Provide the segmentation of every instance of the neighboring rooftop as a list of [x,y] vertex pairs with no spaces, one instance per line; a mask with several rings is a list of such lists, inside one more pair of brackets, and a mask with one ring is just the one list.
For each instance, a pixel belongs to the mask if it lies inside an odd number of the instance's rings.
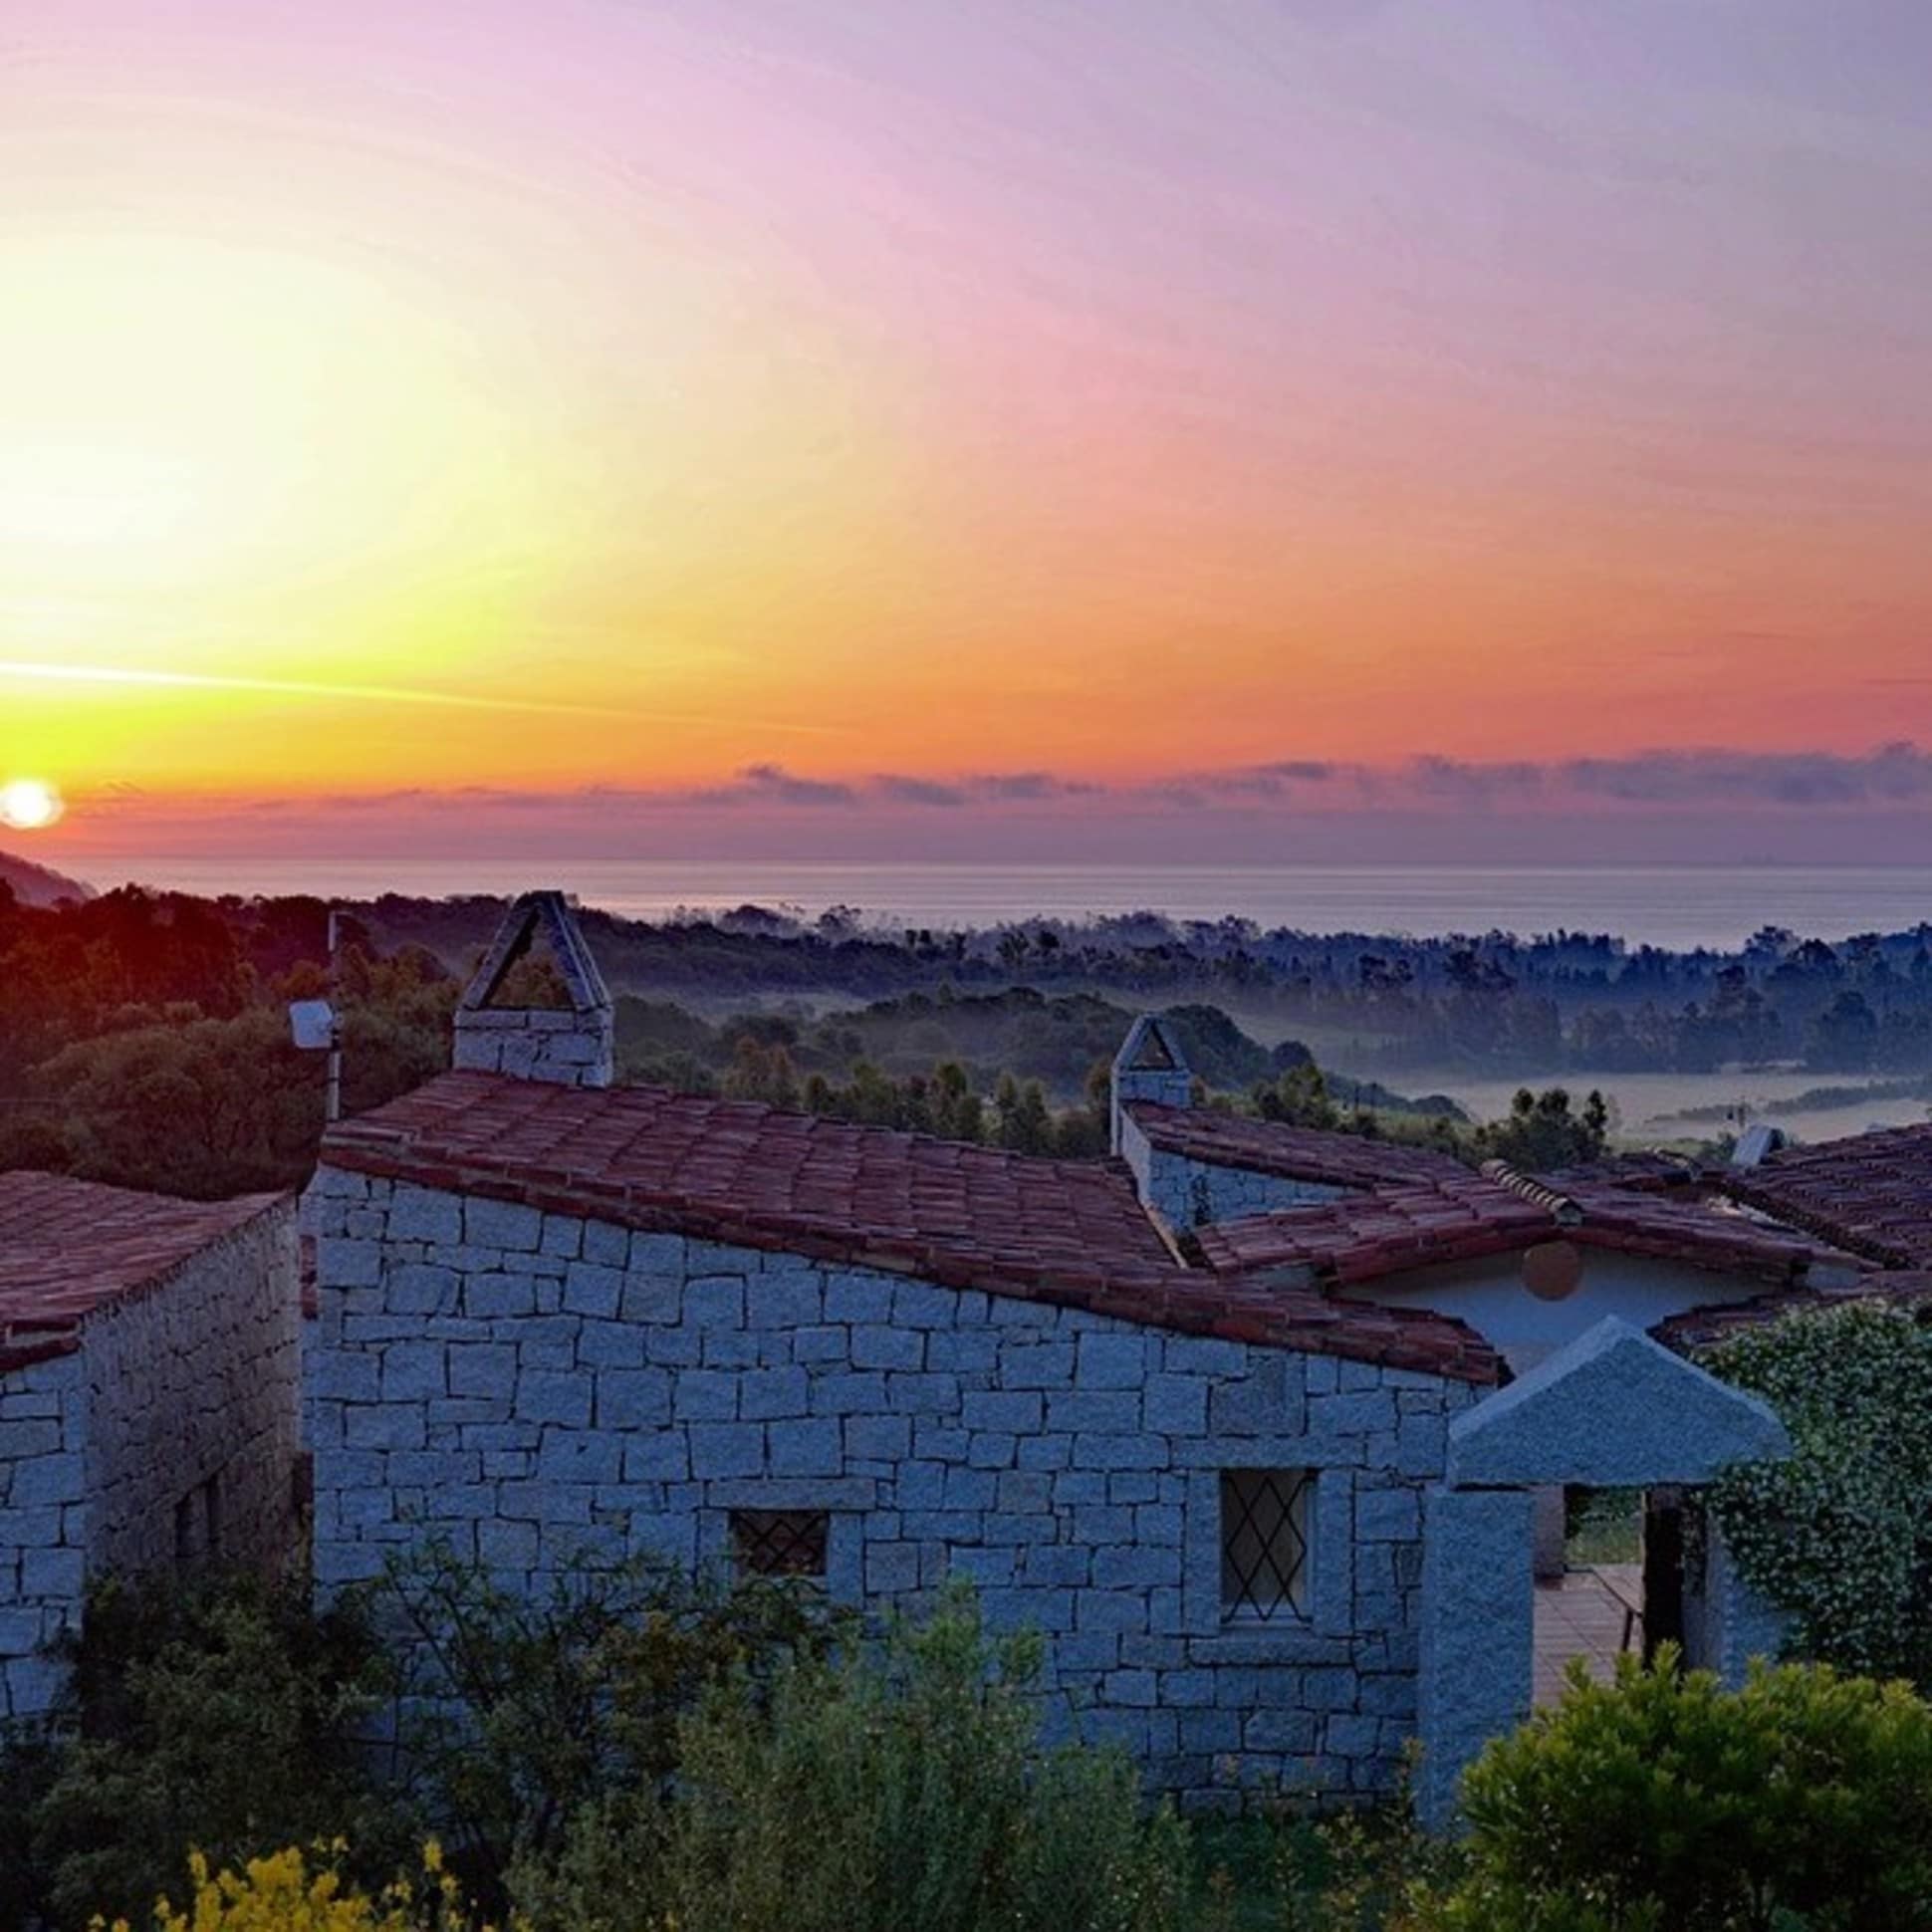
[[1722,1178],[1723,1190],[1734,1199],[1884,1265],[1903,1269],[1932,1264],[1932,1123],[1878,1130],[1773,1153],[1756,1167],[1729,1170]]
[[1254,1284],[1219,1282],[1183,1267],[1142,1207],[1120,1162],[1052,1161],[918,1135],[648,1087],[575,1088],[468,1072],[446,1075],[398,1100],[331,1128],[324,1145],[324,1165],[627,1226],[917,1276],[948,1286],[1053,1302],[1168,1328],[1328,1353],[1486,1382],[1497,1374],[1495,1353],[1463,1324],[1431,1313],[1367,1308]]
[[1722,1342],[1736,1334],[1794,1313],[1820,1312],[1858,1302],[1880,1302],[1914,1311],[1921,1320],[1932,1320],[1932,1271],[1900,1271],[1866,1274],[1848,1286],[1808,1286],[1777,1291],[1743,1302],[1699,1307],[1666,1319],[1650,1331],[1667,1346],[1688,1353]]
[[151,1291],[204,1250],[288,1200],[285,1194],[259,1194],[216,1203],[193,1202],[38,1172],[0,1172],[0,1370],[76,1347],[81,1323],[102,1306]]
[[1502,1170],[1477,1174],[1460,1169],[1429,1184],[1383,1190],[1315,1206],[1247,1217],[1191,1230],[1186,1239],[1208,1268],[1223,1274],[1304,1267],[1315,1284],[1353,1285],[1423,1268],[1505,1254],[1559,1239],[1793,1286],[1816,1263],[1846,1270],[1852,1265],[1845,1255],[1741,1214],[1598,1183],[1559,1190],[1540,1180]]
[[1452,1155],[1334,1130],[1302,1127],[1204,1108],[1179,1107],[1136,1100],[1126,1110],[1154,1147],[1208,1164],[1233,1167],[1283,1178],[1350,1188],[1377,1188],[1420,1184],[1467,1171]]

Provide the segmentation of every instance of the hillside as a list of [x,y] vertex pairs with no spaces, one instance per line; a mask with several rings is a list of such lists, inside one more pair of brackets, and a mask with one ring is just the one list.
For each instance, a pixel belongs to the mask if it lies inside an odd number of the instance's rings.
[[52,906],[64,899],[82,900],[94,897],[93,888],[82,882],[8,852],[0,851],[0,885],[10,889],[17,900],[28,905]]

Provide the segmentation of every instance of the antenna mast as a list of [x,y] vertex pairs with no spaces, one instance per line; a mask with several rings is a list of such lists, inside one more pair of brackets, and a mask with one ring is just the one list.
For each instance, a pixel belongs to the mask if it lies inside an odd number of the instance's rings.
[[340,912],[333,904],[329,909],[327,934],[328,980],[332,1018],[327,1065],[325,1118],[327,1124],[335,1124],[341,1116],[343,1056],[340,1004]]

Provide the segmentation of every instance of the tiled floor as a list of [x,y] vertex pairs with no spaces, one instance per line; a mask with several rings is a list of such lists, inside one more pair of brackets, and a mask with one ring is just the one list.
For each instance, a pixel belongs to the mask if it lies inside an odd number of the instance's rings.
[[[1571,1570],[1561,1578],[1536,1584],[1534,1672],[1534,1702],[1539,1706],[1558,1702],[1564,1688],[1567,1667],[1571,1656],[1583,1656],[1592,1677],[1606,1681],[1612,1675],[1616,1656],[1623,1643],[1626,1616],[1625,1601],[1641,1602],[1642,1570],[1638,1565],[1613,1565]],[[1632,1647],[1641,1649],[1641,1621],[1631,1632]]]

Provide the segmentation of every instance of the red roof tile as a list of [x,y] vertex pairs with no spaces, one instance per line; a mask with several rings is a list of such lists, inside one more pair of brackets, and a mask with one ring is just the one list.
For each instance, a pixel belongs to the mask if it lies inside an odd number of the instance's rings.
[[1932,1125],[1916,1125],[1865,1133],[1775,1153],[1755,1168],[1726,1171],[1721,1186],[1731,1197],[1862,1255],[1897,1268],[1932,1263]]
[[1303,1209],[1254,1216],[1191,1230],[1186,1239],[1210,1269],[1222,1273],[1306,1266],[1316,1279],[1347,1284],[1514,1251],[1557,1238],[1780,1283],[1796,1282],[1813,1261],[1830,1258],[1816,1245],[1733,1212],[1608,1186],[1574,1186],[1562,1195],[1532,1182],[1529,1192],[1465,1170],[1432,1186],[1391,1189]]
[[1921,1319],[1932,1319],[1932,1271],[1896,1271],[1869,1274],[1848,1285],[1828,1287],[1808,1286],[1777,1291],[1740,1303],[1710,1305],[1683,1312],[1656,1325],[1650,1332],[1666,1345],[1686,1353],[1721,1342],[1746,1329],[1765,1325],[1791,1313],[1822,1311],[1858,1302],[1880,1302],[1915,1310]]
[[1150,1326],[1337,1355],[1475,1380],[1494,1379],[1496,1357],[1473,1331],[1444,1316],[1353,1307],[1250,1284],[1219,1283],[1181,1266],[1141,1207],[1126,1169],[1118,1162],[1062,1162],[649,1087],[581,1088],[459,1072],[328,1132],[324,1165],[614,1223],[918,1276],[943,1285],[1073,1306]]
[[67,1351],[78,1345],[79,1325],[98,1307],[158,1287],[182,1265],[221,1239],[289,1200],[287,1195],[258,1195],[212,1203],[192,1202],[42,1173],[0,1172],[0,1370]]
[[1302,1127],[1204,1108],[1181,1108],[1136,1101],[1127,1110],[1156,1148],[1212,1165],[1237,1168],[1276,1177],[1350,1188],[1414,1185],[1464,1171],[1454,1156],[1333,1130]]

